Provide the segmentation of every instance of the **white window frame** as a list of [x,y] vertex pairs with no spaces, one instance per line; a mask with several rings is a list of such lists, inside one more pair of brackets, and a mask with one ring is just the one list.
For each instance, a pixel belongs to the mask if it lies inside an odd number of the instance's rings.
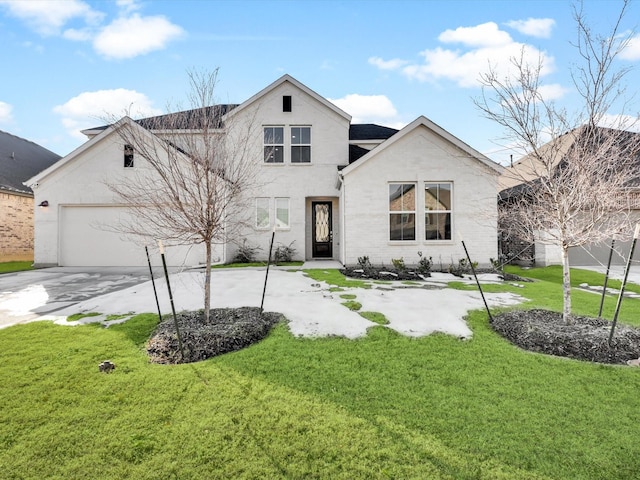
[[[281,165],[285,163],[285,127],[281,125],[263,125],[263,163],[269,165]],[[280,129],[282,132],[282,143],[277,143],[274,141],[270,143],[266,141],[267,129]],[[280,148],[282,153],[281,155],[282,161],[268,161],[265,157],[265,153],[268,148],[273,150],[271,157],[276,158],[274,155],[278,148]],[[273,135],[273,140],[275,140],[275,135]]]
[[[256,206],[255,217],[255,225],[257,229],[261,229],[268,230],[271,226],[271,220],[270,197],[257,197],[255,205]],[[262,224],[259,222],[260,218],[260,211],[266,211],[266,224]],[[264,207],[266,202],[266,208]]]
[[[276,197],[274,202],[275,206],[275,225],[277,230],[283,230],[290,229],[291,221],[290,199],[287,197]],[[280,210],[286,210],[286,222],[279,216]],[[278,205],[284,205],[285,209]]]
[[[290,163],[294,165],[308,165],[312,163],[312,137],[311,126],[307,125],[291,125],[290,128],[290,136],[289,134],[290,142],[289,150],[290,154]],[[309,154],[309,161],[303,161],[293,162],[293,149],[298,147],[304,147],[308,148]],[[302,144],[302,129],[308,130],[309,134],[309,141]],[[294,144],[294,129],[300,129],[297,139]]]
[[[390,242],[399,243],[416,242],[418,229],[417,218],[418,220],[417,204],[417,192],[418,186],[416,182],[389,182],[387,185],[388,218],[388,238]],[[399,186],[397,185],[408,186],[412,186],[414,189],[414,194],[413,209],[411,210],[406,209],[404,204],[402,205],[400,210],[391,210],[390,191],[392,186]],[[413,234],[413,238],[403,239],[405,238],[397,239],[391,239],[392,216],[400,215],[402,219],[406,215],[410,215],[413,214],[414,221]]]
[[[437,242],[450,242],[454,239],[453,214],[454,206],[453,202],[454,198],[454,186],[452,181],[424,181],[423,186],[424,220],[423,237],[423,241],[428,243]],[[427,227],[429,224],[427,218],[429,214],[449,214],[450,238],[439,238],[431,239],[427,238]],[[438,190],[438,200],[440,195],[440,185],[448,185],[449,189],[449,209],[429,210],[426,204],[427,202],[426,191],[428,186],[437,186]]]

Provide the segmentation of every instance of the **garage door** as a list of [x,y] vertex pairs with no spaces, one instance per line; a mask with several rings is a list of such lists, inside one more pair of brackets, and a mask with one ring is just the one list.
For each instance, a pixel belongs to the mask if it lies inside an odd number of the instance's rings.
[[[147,261],[144,244],[138,243],[122,234],[109,230],[109,226],[117,225],[120,221],[129,218],[126,207],[110,206],[63,206],[60,211],[59,228],[59,265],[64,266],[147,266]],[[167,247],[166,252],[166,260],[168,265],[175,266],[192,266],[204,263],[204,248],[200,245],[191,246]],[[149,247],[153,265],[161,265],[161,259],[151,241]]]

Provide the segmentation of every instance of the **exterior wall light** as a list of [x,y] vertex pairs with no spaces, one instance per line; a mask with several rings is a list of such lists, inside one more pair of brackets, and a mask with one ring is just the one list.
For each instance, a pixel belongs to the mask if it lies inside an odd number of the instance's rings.
[[38,203],[38,207],[47,207],[49,206],[49,202],[46,200],[42,201],[39,205]]

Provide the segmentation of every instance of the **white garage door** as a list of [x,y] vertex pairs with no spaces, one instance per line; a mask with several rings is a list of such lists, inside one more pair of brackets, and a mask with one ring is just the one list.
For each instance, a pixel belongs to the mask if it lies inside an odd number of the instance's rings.
[[[108,226],[118,225],[121,219],[127,218],[127,211],[125,207],[111,206],[63,206],[60,211],[59,228],[59,265],[64,266],[147,266],[147,261],[144,245],[136,242],[119,233],[109,231]],[[204,263],[204,249],[200,244],[189,247],[167,247],[166,252],[166,260],[168,265],[175,266],[193,266]],[[161,259],[154,245],[150,244],[149,249],[153,265],[161,265]]]

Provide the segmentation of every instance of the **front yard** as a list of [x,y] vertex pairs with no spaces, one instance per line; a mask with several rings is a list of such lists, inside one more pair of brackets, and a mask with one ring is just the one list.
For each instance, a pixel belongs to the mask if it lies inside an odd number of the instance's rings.
[[[155,315],[140,315],[126,323],[105,329],[96,325],[66,327],[40,322],[0,330],[0,470],[3,478],[183,479],[248,478],[445,478],[454,479],[541,478],[568,479],[635,478],[640,470],[640,369],[587,363],[526,352],[516,348],[492,331],[485,311],[473,311],[467,319],[474,336],[466,341],[440,334],[418,339],[405,337],[382,326],[371,327],[367,336],[354,341],[341,338],[305,339],[293,337],[284,325],[277,326],[265,340],[247,349],[195,364],[169,365],[150,364],[143,347],[156,322]],[[538,282],[487,286],[487,290],[515,292],[532,300],[518,308],[560,308],[561,292],[555,268],[516,272],[538,278]],[[600,299],[596,294],[574,291],[574,313],[596,315]],[[624,300],[620,321],[640,325],[640,301]],[[595,284],[603,276],[576,270],[574,282]],[[98,373],[98,362],[110,359],[118,366],[112,374]],[[605,317],[610,319],[616,301],[612,296],[606,303]],[[454,283],[453,288],[473,288]]]

